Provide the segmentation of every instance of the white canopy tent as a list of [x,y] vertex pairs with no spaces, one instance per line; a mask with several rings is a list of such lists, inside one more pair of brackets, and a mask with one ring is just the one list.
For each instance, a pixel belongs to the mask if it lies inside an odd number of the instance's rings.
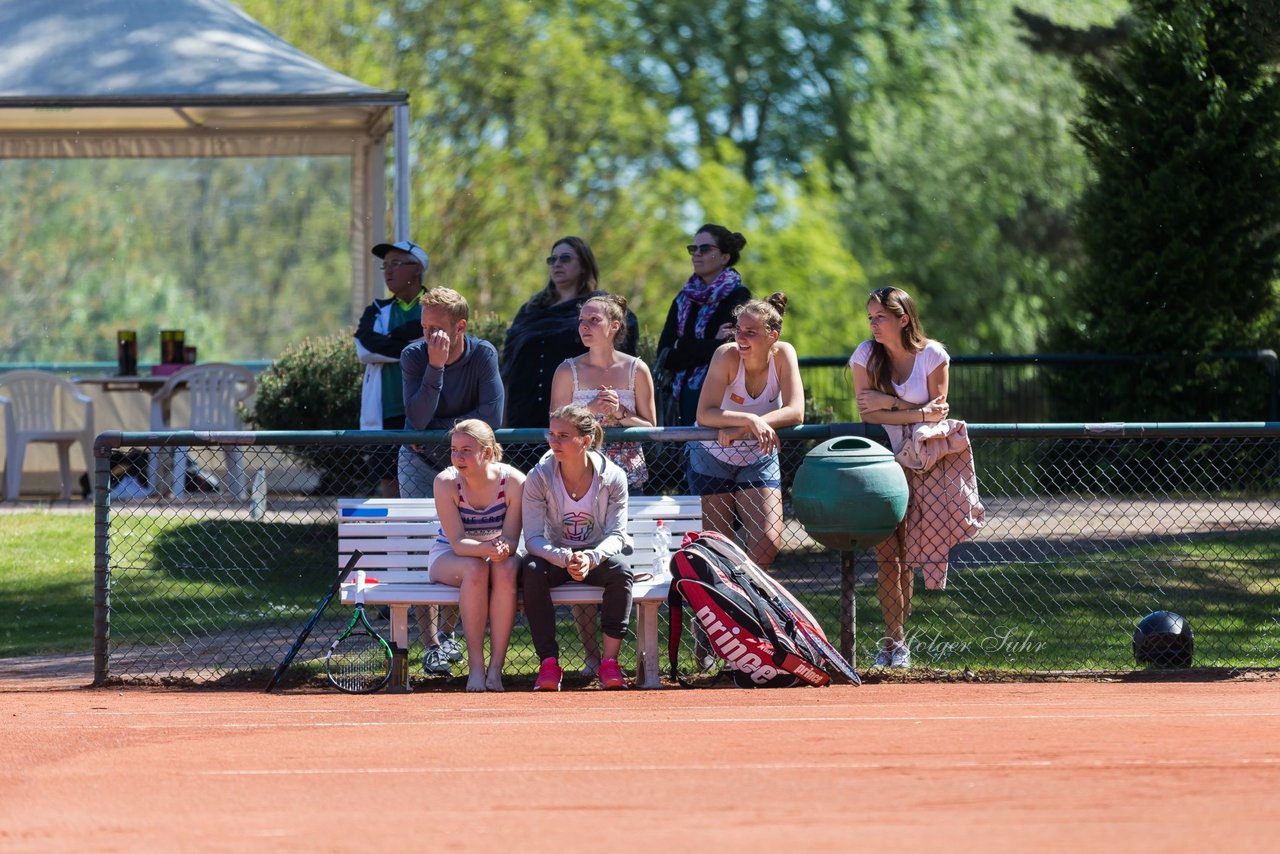
[[368,247],[386,239],[386,135],[393,131],[395,165],[393,229],[397,239],[409,237],[408,94],[375,89],[334,71],[280,39],[226,0],[0,0],[0,159],[319,156],[346,156],[352,159],[351,215],[352,317],[357,317],[374,295],[374,262]]

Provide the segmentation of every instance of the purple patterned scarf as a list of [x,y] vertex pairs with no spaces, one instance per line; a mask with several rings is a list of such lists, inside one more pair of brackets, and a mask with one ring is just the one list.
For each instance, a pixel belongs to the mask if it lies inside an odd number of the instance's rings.
[[694,304],[699,305],[695,323],[695,333],[697,337],[704,337],[707,323],[721,301],[736,288],[741,286],[740,274],[733,267],[727,267],[708,285],[696,274],[692,275],[677,296],[677,335],[683,336],[685,332],[688,316]]
[[[696,337],[705,339],[707,324],[722,300],[742,284],[740,274],[733,267],[726,267],[711,283],[706,283],[696,274],[691,276],[677,296],[677,336],[684,336],[690,313],[697,304],[694,332]],[[700,388],[708,366],[678,371],[674,378],[673,393],[677,400],[686,384],[692,389]]]

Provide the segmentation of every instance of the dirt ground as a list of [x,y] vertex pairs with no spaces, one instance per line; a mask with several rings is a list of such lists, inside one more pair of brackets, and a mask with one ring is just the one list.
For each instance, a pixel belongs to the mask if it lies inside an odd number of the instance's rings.
[[776,691],[702,690],[482,694],[442,693],[354,697],[325,692],[276,694],[69,687],[32,676],[0,685],[0,851],[182,851],[269,850],[372,851],[391,846],[445,851],[658,850],[829,851],[887,847],[904,851],[1138,850],[1271,850],[1280,831],[1280,679],[1257,677],[1216,681],[1074,682],[1030,684],[890,684]]

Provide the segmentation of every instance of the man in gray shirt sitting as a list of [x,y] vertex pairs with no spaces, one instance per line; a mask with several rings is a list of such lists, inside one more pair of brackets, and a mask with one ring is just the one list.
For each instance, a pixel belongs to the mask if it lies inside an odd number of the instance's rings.
[[[406,430],[448,430],[459,420],[477,417],[496,429],[502,425],[504,396],[496,349],[488,342],[465,333],[470,309],[465,298],[453,289],[438,287],[427,290],[420,298],[423,339],[406,347],[400,355]],[[432,497],[434,477],[451,463],[448,443],[435,443],[425,446],[405,446],[400,449],[398,474],[401,497]],[[424,648],[424,671],[429,674],[449,675],[449,661],[462,661],[462,653],[450,629],[437,634],[436,607],[417,608],[418,621]],[[485,627],[477,627],[481,638]]]

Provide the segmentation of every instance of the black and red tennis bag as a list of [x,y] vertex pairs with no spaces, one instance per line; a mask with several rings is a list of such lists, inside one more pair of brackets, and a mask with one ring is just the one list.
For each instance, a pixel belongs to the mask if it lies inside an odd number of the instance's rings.
[[735,683],[743,687],[787,687],[797,684],[826,686],[836,674],[860,685],[858,674],[828,641],[813,615],[778,582],[752,562],[737,544],[715,532],[689,533],[669,562],[672,578],[669,595],[670,625],[668,652],[671,679],[683,682],[677,668],[683,622],[683,607],[686,603],[713,652],[727,665]]

